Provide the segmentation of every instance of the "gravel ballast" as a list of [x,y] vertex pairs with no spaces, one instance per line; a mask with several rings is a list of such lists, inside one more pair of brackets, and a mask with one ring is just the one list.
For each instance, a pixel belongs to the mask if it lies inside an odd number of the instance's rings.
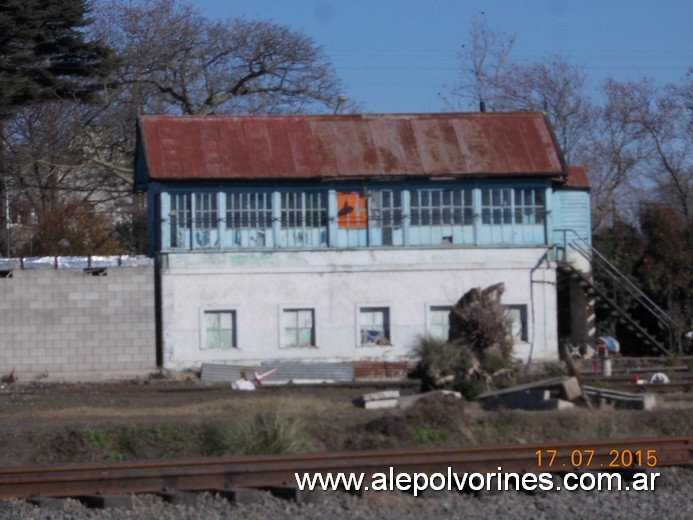
[[233,504],[207,493],[199,493],[195,506],[177,506],[163,502],[161,498],[151,495],[132,495],[129,506],[100,510],[89,510],[78,501],[69,499],[59,503],[57,508],[41,508],[20,500],[0,501],[0,519],[32,519],[77,520],[90,518],[109,519],[133,519],[146,518],[169,519],[214,519],[237,518],[245,520],[290,518],[295,519],[380,519],[489,518],[537,519],[650,518],[685,519],[693,518],[693,470],[682,468],[656,468],[659,473],[654,491],[538,491],[534,493],[486,491],[476,494],[428,491],[418,498],[402,492],[366,492],[361,498],[340,492],[326,492],[314,495],[310,502],[300,504],[276,498],[267,493],[258,503],[239,505]]

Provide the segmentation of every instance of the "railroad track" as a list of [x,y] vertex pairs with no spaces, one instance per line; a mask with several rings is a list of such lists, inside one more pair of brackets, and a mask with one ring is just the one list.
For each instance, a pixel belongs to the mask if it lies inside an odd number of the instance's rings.
[[584,442],[489,446],[457,449],[401,451],[385,450],[328,454],[314,454],[152,461],[104,464],[75,464],[58,466],[7,468],[0,470],[0,498],[61,497],[80,497],[92,495],[113,495],[135,493],[155,493],[168,490],[201,491],[227,490],[238,488],[267,488],[275,486],[296,486],[295,473],[363,473],[367,482],[376,474],[387,474],[391,468],[397,473],[446,473],[448,469],[459,474],[477,472],[482,473],[502,471],[524,473],[580,471],[642,471],[667,466],[693,466],[693,436],[688,437],[637,439]]
[[[583,383],[587,384],[602,383],[606,384],[616,389],[632,392],[652,392],[659,393],[690,392],[693,387],[693,375],[685,375],[669,373],[670,383],[663,384],[657,383],[649,383],[649,377],[646,371],[643,379],[647,382],[638,384],[632,382],[632,378],[637,373],[623,374],[618,374],[606,377],[593,375],[587,376],[581,376]],[[641,371],[639,375],[644,374]]]
[[[185,393],[204,393],[223,390],[231,391],[230,382],[186,385],[179,383],[129,384],[98,384],[91,386],[78,385],[70,386],[48,386],[41,388],[14,388],[10,387],[5,390],[14,395],[40,395],[48,393],[55,394],[81,394],[85,392],[104,394],[133,394],[148,393],[152,394]],[[333,388],[338,389],[373,390],[396,389],[417,391],[421,385],[421,380],[412,379],[406,380],[362,380],[325,383],[313,383],[270,385],[258,387],[263,391],[279,391],[283,389],[304,390]]]

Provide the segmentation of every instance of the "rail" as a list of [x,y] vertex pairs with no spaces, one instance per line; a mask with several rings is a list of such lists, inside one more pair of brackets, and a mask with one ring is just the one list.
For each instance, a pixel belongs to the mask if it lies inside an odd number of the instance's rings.
[[433,474],[450,470],[460,474],[464,472],[497,472],[499,467],[505,472],[542,472],[643,470],[666,466],[687,466],[693,464],[693,436],[676,438],[622,439],[564,443],[550,443],[404,451],[382,450],[361,452],[216,458],[98,464],[75,464],[59,466],[7,468],[0,469],[0,498],[61,497],[134,493],[153,493],[169,490],[197,491],[236,488],[265,488],[273,486],[296,486],[295,473],[355,472],[364,474],[365,481],[371,481],[376,473],[386,473],[392,467],[398,472]]

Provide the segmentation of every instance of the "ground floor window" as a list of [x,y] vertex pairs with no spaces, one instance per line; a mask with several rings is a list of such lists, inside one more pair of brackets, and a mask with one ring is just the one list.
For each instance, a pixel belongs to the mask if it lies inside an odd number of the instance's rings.
[[359,322],[360,342],[362,346],[375,345],[391,345],[390,324],[390,312],[388,307],[361,307],[359,311]]
[[511,336],[514,342],[528,342],[528,336],[527,305],[504,305],[507,318],[510,326]]
[[448,305],[434,305],[429,307],[428,312],[428,332],[429,336],[446,341],[448,340],[449,334],[449,315],[452,307]]
[[282,332],[283,330],[282,345],[284,348],[305,347],[315,346],[315,315],[313,309],[283,309],[282,314]]
[[203,348],[210,349],[223,349],[234,348],[237,346],[236,341],[236,313],[232,310],[212,310],[204,312],[203,318],[204,322],[204,333]]

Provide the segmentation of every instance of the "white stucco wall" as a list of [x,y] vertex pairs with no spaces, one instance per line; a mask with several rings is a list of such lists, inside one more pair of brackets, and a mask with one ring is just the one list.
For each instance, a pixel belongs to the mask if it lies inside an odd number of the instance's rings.
[[[165,369],[180,369],[198,366],[203,362],[251,364],[270,359],[326,361],[375,359],[394,360],[407,358],[417,336],[426,332],[428,306],[453,304],[472,287],[484,287],[500,282],[505,282],[504,304],[523,304],[527,306],[529,342],[516,345],[515,355],[524,360],[531,354],[533,360],[556,360],[557,356],[555,266],[547,261],[544,248],[451,249],[406,249],[215,253],[185,253],[165,255],[162,272],[163,355]],[[280,319],[282,308],[314,308],[317,346],[313,348],[280,348]],[[237,349],[202,349],[203,313],[205,309],[236,311]],[[360,346],[358,318],[360,306],[388,307],[390,311],[391,346]]]

